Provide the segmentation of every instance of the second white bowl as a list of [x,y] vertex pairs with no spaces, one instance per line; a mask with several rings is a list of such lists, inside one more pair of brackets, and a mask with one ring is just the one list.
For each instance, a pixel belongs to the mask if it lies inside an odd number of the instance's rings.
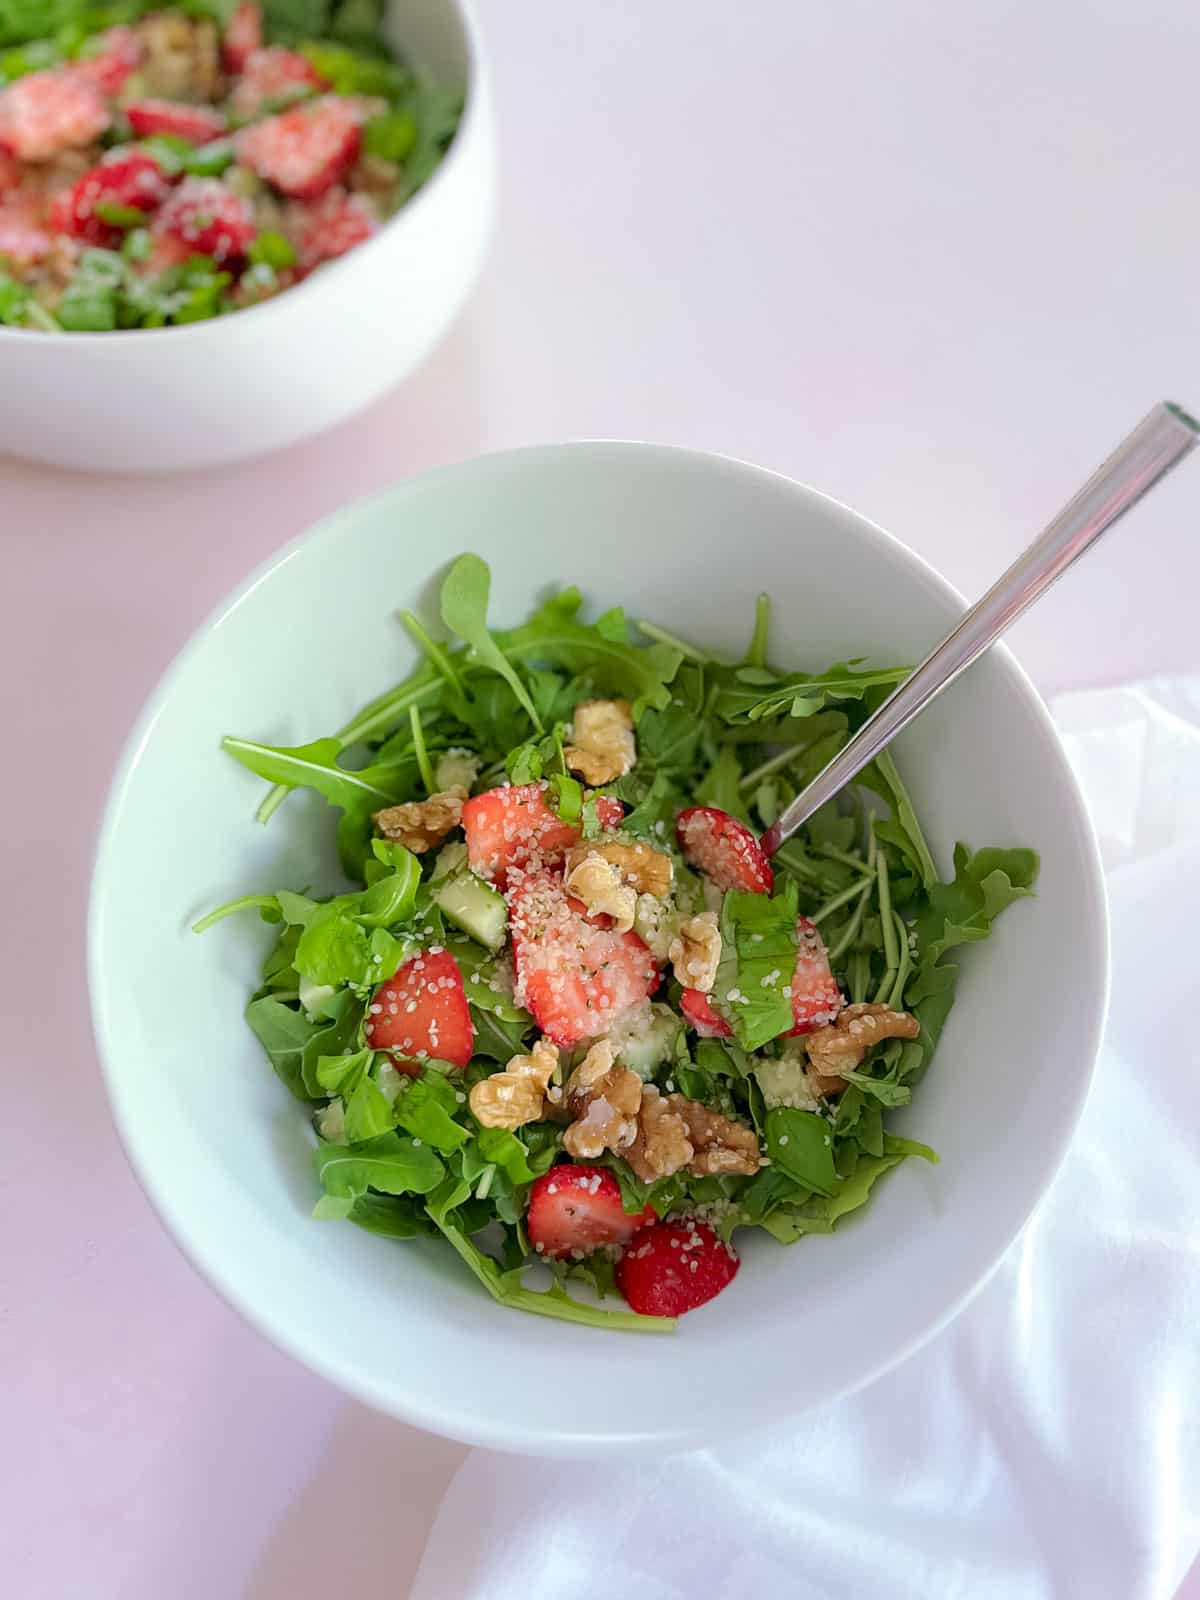
[[487,77],[475,27],[460,0],[390,0],[387,27],[390,40],[405,58],[447,87],[462,87],[467,97],[464,118],[446,157],[427,185],[375,237],[272,301],[207,322],[155,330],[60,335],[0,328],[0,449],[50,464],[96,471],[148,472],[213,466],[279,448],[331,426],[372,402],[417,366],[448,327],[470,292],[482,262],[493,208],[493,154]]

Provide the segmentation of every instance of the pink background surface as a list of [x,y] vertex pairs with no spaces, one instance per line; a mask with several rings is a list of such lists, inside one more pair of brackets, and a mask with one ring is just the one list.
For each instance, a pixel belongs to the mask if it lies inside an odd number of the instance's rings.
[[[858,3],[763,1],[753,16],[713,3],[615,1],[590,13],[530,0],[483,16],[495,77],[503,183],[495,247],[471,308],[421,373],[362,418],[306,446],[211,477],[85,478],[0,462],[4,706],[3,863],[7,1150],[0,1168],[0,1358],[5,1376],[0,1567],[26,1600],[316,1596],[327,1582],[375,1577],[402,1594],[459,1448],[388,1422],[351,1403],[262,1342],[196,1278],[152,1216],[118,1149],[93,1053],[83,972],[84,901],[98,813],[120,745],[145,695],[190,632],[248,569],[324,512],[413,472],[480,451],[561,437],[643,437],[723,450],[803,478],[877,518],[974,595],[1154,399],[1200,402],[1200,330],[1192,313],[1200,228],[1191,155],[1197,20],[1193,7],[1014,6],[999,24],[932,2],[906,7],[903,24]],[[1017,629],[1013,643],[1044,691],[1196,667],[1196,480],[1181,473]],[[549,574],[570,575],[570,529]]]

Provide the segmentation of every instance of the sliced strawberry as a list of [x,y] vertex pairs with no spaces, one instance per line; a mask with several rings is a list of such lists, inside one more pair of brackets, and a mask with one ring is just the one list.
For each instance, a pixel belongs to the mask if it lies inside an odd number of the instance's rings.
[[243,259],[256,231],[253,210],[248,200],[234,192],[216,178],[188,177],[172,194],[160,213],[158,221],[161,230],[183,241],[194,252],[211,256],[218,263]]
[[298,203],[289,208],[287,230],[296,247],[300,274],[305,275],[324,262],[339,257],[371,236],[379,228],[379,217],[368,196],[348,193],[336,187],[311,206]]
[[236,74],[243,72],[250,57],[263,48],[263,28],[261,8],[252,0],[241,0],[233,12],[224,34],[222,49],[223,62],[229,73]]
[[[503,887],[511,867],[532,870],[559,862],[569,848],[580,840],[580,830],[561,819],[550,803],[548,786],[544,783],[522,785],[506,785],[470,798],[463,806],[462,819],[471,870]],[[624,819],[624,809],[619,801],[597,795],[597,814],[603,828],[616,828]]]
[[512,874],[507,894],[516,974],[516,999],[532,1013],[543,1033],[560,1047],[569,1047],[583,1039],[606,1034],[621,1017],[655,991],[660,977],[653,955],[636,933],[597,927],[565,893],[560,875],[550,871]]
[[329,96],[294,108],[244,129],[237,137],[238,158],[284,194],[299,200],[316,200],[334,187],[357,158],[362,140],[359,111],[339,97]]
[[740,821],[723,810],[710,807],[694,807],[681,812],[677,818],[676,829],[680,847],[689,864],[703,872],[721,889],[766,893],[771,891],[774,880],[772,868],[754,833]]
[[623,1210],[620,1188],[613,1173],[604,1167],[565,1164],[556,1166],[535,1180],[530,1190],[525,1230],[536,1253],[547,1257],[579,1259],[598,1248],[626,1243],[643,1225],[657,1219],[650,1206],[633,1215]]
[[140,151],[118,151],[113,159],[105,160],[87,172],[68,190],[56,196],[51,213],[52,225],[60,232],[100,245],[116,242],[122,237],[122,230],[97,215],[97,206],[111,205],[139,210],[148,216],[158,208],[169,192],[169,185],[159,166],[151,157]]
[[22,183],[23,171],[20,162],[6,151],[0,149],[0,196],[16,188]]
[[161,134],[172,135],[197,144],[203,144],[221,136],[226,130],[226,120],[220,112],[208,107],[187,105],[160,99],[144,99],[128,103],[124,108],[133,132],[139,139]]
[[831,969],[827,952],[819,930],[807,917],[800,917],[797,923],[798,945],[797,961],[791,985],[791,1001],[795,1024],[788,1036],[808,1033],[835,1020],[843,1007],[844,1001]]
[[685,988],[680,996],[680,1009],[687,1024],[702,1038],[729,1038],[733,1036],[733,1029],[713,1008],[707,994],[695,989]]
[[433,946],[406,962],[374,992],[364,1027],[365,1042],[374,1049],[389,1051],[398,1069],[411,1075],[418,1075],[425,1061],[435,1059],[465,1068],[473,1054],[473,1029],[460,970],[453,956],[441,946]]
[[186,263],[195,252],[193,247],[172,235],[153,230],[151,236],[149,253],[137,266],[138,273],[145,277],[156,277],[172,268]]
[[44,223],[42,208],[36,197],[19,194],[12,194],[0,202],[0,257],[6,258],[16,267],[32,266],[45,259],[53,247],[54,240]]
[[245,58],[241,76],[233,92],[233,108],[240,117],[254,117],[270,102],[279,100],[294,92],[326,87],[326,81],[303,55],[280,47],[270,47],[251,51]]
[[741,1262],[731,1246],[725,1243],[704,1223],[688,1218],[649,1224],[635,1235],[615,1268],[616,1283],[632,1309],[639,1314],[677,1317],[699,1307],[719,1294],[735,1277]]
[[57,68],[29,74],[19,79],[0,92],[0,145],[22,160],[36,162],[47,160],[63,151],[87,145],[99,137],[109,126],[110,114],[101,88],[74,68]]
[[88,44],[89,54],[75,63],[72,69],[75,74],[91,81],[107,96],[116,96],[143,58],[143,48],[140,39],[131,27],[120,24],[93,38]]

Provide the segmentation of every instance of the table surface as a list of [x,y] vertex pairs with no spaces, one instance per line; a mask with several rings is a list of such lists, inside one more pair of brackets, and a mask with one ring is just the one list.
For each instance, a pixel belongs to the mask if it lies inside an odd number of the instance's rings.
[[[567,437],[641,437],[724,451],[804,479],[863,510],[911,544],[970,595],[978,593],[1155,399],[1200,403],[1195,267],[1200,244],[1191,125],[1200,12],[1184,4],[1070,0],[970,9],[924,0],[891,9],[856,0],[764,0],[749,11],[708,0],[612,0],[597,9],[528,0],[483,11],[496,97],[503,186],[493,251],[468,312],[419,374],[368,413],[311,444],[210,477],[103,479],[0,462],[5,611],[1,688],[10,751],[3,797],[7,1090],[19,1130],[2,1165],[0,1359],[7,1373],[4,1564],[22,1595],[105,1600],[315,1594],[330,1581],[385,1571],[399,1594],[419,1559],[423,1530],[461,1450],[365,1412],[265,1344],[193,1274],[148,1210],[111,1129],[91,1039],[82,963],[84,897],[98,812],[118,750],[144,696],[191,630],[252,566],[322,513],[418,470],[479,452]],[[1043,691],[1196,667],[1197,478],[1181,472],[1013,632],[1013,644]]]

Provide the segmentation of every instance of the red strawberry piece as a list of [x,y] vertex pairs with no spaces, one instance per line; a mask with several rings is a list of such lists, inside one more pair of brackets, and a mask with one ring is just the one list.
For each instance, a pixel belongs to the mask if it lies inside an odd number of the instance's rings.
[[185,264],[195,252],[192,247],[175,236],[154,230],[151,236],[149,254],[136,266],[139,273],[146,277],[156,277],[174,267]]
[[120,25],[96,36],[89,44],[89,55],[77,61],[71,70],[77,75],[89,80],[108,96],[116,96],[143,58],[142,43],[131,27]]
[[161,229],[186,243],[193,252],[208,255],[220,263],[240,260],[245,254],[256,233],[253,211],[248,200],[232,191],[218,179],[189,177],[172,193],[160,212],[158,221]]
[[819,930],[807,917],[800,917],[797,923],[798,945],[797,961],[791,985],[791,1002],[796,1025],[787,1036],[805,1034],[836,1020],[844,1004],[840,990],[832,973],[826,948]]
[[297,249],[298,269],[303,276],[323,263],[342,255],[371,236],[379,227],[378,215],[371,201],[364,195],[348,194],[342,188],[335,188],[313,205],[296,204],[289,210],[288,231]]
[[226,130],[226,121],[221,113],[209,107],[194,106],[158,99],[145,99],[128,103],[125,109],[133,133],[140,139],[160,134],[174,135],[196,144],[203,144],[221,136]]
[[594,797],[595,801],[597,817],[602,827],[606,829],[618,829],[624,820],[625,810],[621,801],[605,795],[599,794]]
[[62,151],[88,145],[108,128],[110,116],[102,90],[86,76],[71,68],[57,68],[25,75],[0,92],[0,145],[22,160],[35,162],[47,160]]
[[0,195],[18,187],[22,181],[23,171],[20,163],[6,151],[0,149]]
[[44,225],[41,206],[36,197],[13,193],[0,203],[0,257],[6,257],[16,267],[32,266],[44,259],[53,248],[53,237]]
[[270,47],[251,51],[245,59],[241,76],[233,92],[233,107],[239,116],[250,117],[256,115],[270,102],[279,100],[294,92],[326,87],[326,81],[304,55],[279,47]]
[[685,988],[680,996],[680,1009],[687,1023],[701,1038],[729,1038],[733,1036],[733,1030],[727,1021],[714,1010],[707,994],[695,989]]
[[229,72],[235,74],[243,72],[251,55],[263,48],[263,29],[261,8],[251,0],[242,0],[235,8],[225,31],[222,48],[223,62]]
[[536,1253],[549,1258],[580,1258],[601,1247],[625,1244],[643,1225],[657,1219],[650,1206],[633,1215],[623,1210],[620,1188],[613,1173],[604,1167],[565,1164],[554,1167],[533,1182],[529,1196],[526,1231]]
[[514,872],[507,892],[516,976],[516,999],[532,1013],[543,1033],[560,1047],[569,1047],[583,1039],[607,1034],[620,1017],[655,991],[660,976],[652,953],[635,933],[597,927],[565,893],[560,875],[550,871],[527,873]]
[[632,1239],[614,1270],[617,1284],[631,1308],[640,1315],[679,1316],[699,1307],[719,1294],[736,1276],[740,1263],[737,1254],[705,1224],[689,1218],[654,1223],[642,1228]]
[[694,807],[681,812],[676,823],[677,837],[682,851],[689,864],[703,872],[722,890],[770,893],[774,880],[772,868],[754,833],[740,821],[723,810],[710,807]]
[[510,868],[532,868],[557,862],[579,838],[578,830],[561,819],[550,804],[548,787],[542,783],[523,785],[506,785],[469,798],[463,805],[462,820],[471,870],[503,886]]
[[[463,806],[462,819],[471,870],[503,887],[510,867],[531,870],[557,863],[580,838],[579,830],[559,817],[550,803],[548,785],[541,783],[525,785],[506,785],[472,797]],[[624,809],[619,801],[597,795],[597,814],[603,828],[617,828],[624,819]]]
[[360,120],[356,110],[338,97],[328,97],[294,108],[244,129],[237,138],[238,158],[284,194],[299,200],[317,200],[337,183],[357,158],[361,142]]
[[56,196],[51,213],[52,225],[60,232],[103,246],[121,239],[122,229],[104,221],[95,208],[106,204],[137,209],[149,216],[162,203],[169,191],[169,186],[160,168],[151,157],[140,151],[118,151],[112,159],[105,160],[87,172],[68,190]]
[[473,1029],[460,970],[453,956],[441,946],[432,946],[403,964],[394,975],[375,990],[364,1026],[364,1037],[369,1047],[390,1052],[396,1067],[412,1076],[418,1075],[427,1059],[435,1059],[465,1068],[473,1054]]

